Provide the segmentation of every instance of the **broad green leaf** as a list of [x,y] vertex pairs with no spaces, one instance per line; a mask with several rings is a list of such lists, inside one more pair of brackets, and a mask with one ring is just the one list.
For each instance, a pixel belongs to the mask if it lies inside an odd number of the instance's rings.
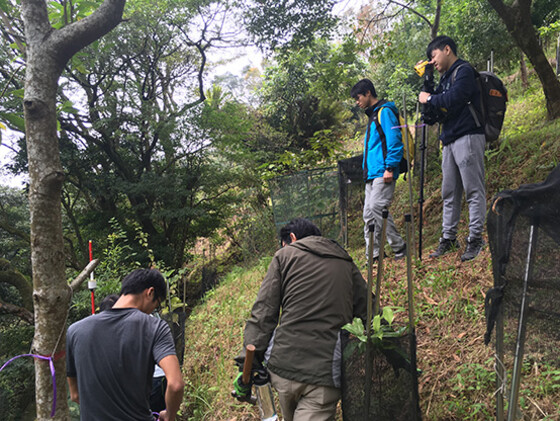
[[0,113],[0,118],[8,122],[9,126],[13,128],[22,132],[26,131],[25,130],[25,123],[24,119],[20,115],[13,113]]
[[381,328],[381,319],[380,315],[376,315],[373,319],[372,323],[372,327],[374,332],[379,332]]
[[391,325],[394,319],[394,315],[393,310],[389,307],[384,307],[383,310],[383,316],[381,317],[387,321],[389,325]]
[[23,99],[24,97],[24,89],[23,88],[21,89],[17,89],[9,92],[13,95]]
[[346,330],[352,334],[353,335],[361,339],[361,341],[364,334],[364,328],[362,320],[358,318],[355,318],[352,322],[347,324],[342,327],[342,329]]

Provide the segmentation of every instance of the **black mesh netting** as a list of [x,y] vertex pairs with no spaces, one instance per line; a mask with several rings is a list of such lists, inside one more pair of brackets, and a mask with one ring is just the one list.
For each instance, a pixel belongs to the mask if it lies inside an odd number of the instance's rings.
[[304,217],[314,222],[325,237],[339,239],[341,231],[339,216],[339,198],[338,173],[332,168],[323,168],[304,171],[294,174],[274,178],[269,181],[274,218],[274,222],[278,229],[286,224],[292,219],[298,217]]
[[409,421],[420,420],[421,416],[419,408],[415,351],[416,347],[415,336],[409,333],[396,338],[384,338],[381,344],[378,340],[371,348],[371,354],[372,368],[369,411],[366,411],[366,350],[359,348],[359,339],[345,333],[342,337],[343,356],[342,369],[342,400],[343,420],[348,421],[379,421],[383,420],[400,421]]
[[[543,183],[524,185],[516,190],[501,191],[494,200],[492,208],[488,214],[487,226],[493,266],[494,286],[487,294],[487,330],[484,341],[489,342],[494,330],[497,353],[499,348],[498,343],[504,343],[500,362],[507,373],[511,373],[513,359],[518,342],[522,342],[524,347],[524,356],[554,367],[560,367],[560,354],[557,350],[560,346],[560,166],[557,166]],[[518,335],[523,296],[525,296],[526,310],[522,319],[525,323],[525,333],[519,341]],[[503,311],[503,322],[497,324],[499,310]],[[531,259],[529,252],[532,246],[534,251]]]

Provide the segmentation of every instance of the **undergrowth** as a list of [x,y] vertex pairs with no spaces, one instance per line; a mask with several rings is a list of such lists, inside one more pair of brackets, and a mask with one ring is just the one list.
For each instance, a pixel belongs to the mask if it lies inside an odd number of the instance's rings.
[[[421,408],[424,420],[488,420],[494,418],[496,385],[494,369],[493,345],[485,346],[483,340],[485,329],[484,299],[486,292],[493,284],[490,252],[486,246],[474,261],[460,262],[461,249],[436,260],[427,259],[427,255],[437,243],[441,223],[440,172],[432,170],[426,177],[425,190],[423,241],[423,261],[416,260],[413,266],[418,367],[421,371],[419,386]],[[229,395],[237,369],[232,362],[242,346],[243,328],[270,260],[266,258],[232,270],[193,312],[187,324],[184,372],[187,385],[183,416],[190,420],[258,420],[257,408],[239,403]],[[516,96],[510,99],[500,145],[486,151],[487,200],[489,207],[495,194],[504,189],[514,189],[523,184],[541,182],[560,160],[560,120],[547,122],[544,98],[534,79],[531,88],[523,93],[515,80],[509,88]],[[523,368],[519,405],[524,420],[560,420],[560,370],[528,357]],[[397,307],[396,319],[404,324],[408,319],[405,263],[387,258],[380,305]],[[360,210],[355,210],[349,220],[349,252],[360,268],[364,268],[365,258],[362,246],[362,227]],[[410,212],[406,183],[399,182],[391,211],[398,227],[404,227],[403,215]],[[469,215],[464,205],[460,224],[459,239],[464,247]],[[418,217],[418,177],[414,174],[414,217]]]

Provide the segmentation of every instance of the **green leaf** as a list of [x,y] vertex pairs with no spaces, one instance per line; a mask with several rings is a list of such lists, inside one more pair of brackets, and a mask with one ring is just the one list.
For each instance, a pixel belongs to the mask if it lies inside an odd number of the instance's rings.
[[393,310],[389,307],[384,307],[383,309],[383,313],[382,317],[387,321],[389,325],[391,325],[394,319],[394,315]]
[[365,340],[364,333],[364,328],[362,320],[359,318],[355,318],[352,322],[347,324],[342,327],[342,329],[346,330],[361,340]]
[[18,89],[10,91],[10,94],[18,97],[23,99],[24,97],[24,89],[22,88],[23,89]]
[[374,332],[379,332],[381,328],[381,317],[380,315],[376,315],[373,319],[372,323],[372,327]]
[[13,113],[0,113],[0,118],[1,118],[6,121],[11,128],[24,132],[25,130],[25,121],[21,115]]

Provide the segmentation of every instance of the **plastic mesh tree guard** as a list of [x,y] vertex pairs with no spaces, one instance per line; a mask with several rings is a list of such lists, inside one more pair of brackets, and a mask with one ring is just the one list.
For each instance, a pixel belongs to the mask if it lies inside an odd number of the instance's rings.
[[[543,183],[524,185],[518,189],[502,191],[496,197],[488,214],[487,225],[493,267],[494,287],[487,292],[486,303],[487,329],[484,342],[489,343],[495,329],[494,345],[496,349],[498,388],[497,415],[504,411],[504,398],[509,394],[510,399],[516,392],[515,360],[530,356],[531,360],[549,367],[560,368],[560,277],[560,166],[557,166]],[[509,377],[511,381],[506,388],[504,381]]]
[[299,217],[307,218],[315,223],[325,237],[339,240],[341,236],[341,226],[339,216],[339,191],[338,174],[335,168],[325,168],[303,171],[295,174],[273,178],[269,182],[275,224],[278,230],[294,218]]
[[361,220],[364,197],[364,185],[362,163],[363,159],[363,155],[359,155],[354,157],[338,161],[340,208],[342,231],[342,242],[345,248],[348,246],[348,221],[349,211],[353,210],[359,213],[350,216]]
[[371,359],[373,367],[371,381],[369,412],[366,408],[366,354],[365,345],[360,349],[358,339],[344,332],[342,336],[343,357],[342,362],[342,400],[343,420],[348,421],[413,421],[421,419],[416,376],[415,339],[413,335],[405,334],[396,338],[385,338],[381,341],[375,340],[371,348]]

